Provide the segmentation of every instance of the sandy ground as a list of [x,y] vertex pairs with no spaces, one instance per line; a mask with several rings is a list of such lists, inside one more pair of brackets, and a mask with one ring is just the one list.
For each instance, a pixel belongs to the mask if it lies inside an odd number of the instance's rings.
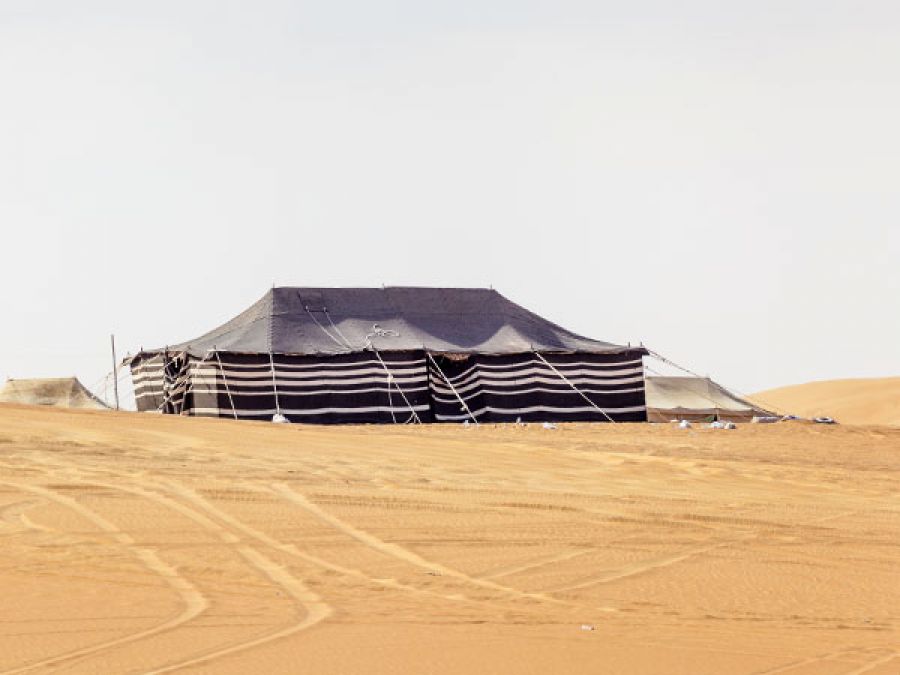
[[900,665],[900,430],[785,424],[720,431],[641,425],[577,425],[560,428],[320,428],[0,406],[0,673],[455,673],[896,674]]
[[806,417],[829,416],[839,420],[843,424],[853,424],[870,425],[874,424],[900,426],[900,377],[885,378],[854,379],[823,381],[785,387],[761,392],[751,397],[765,405],[773,406],[779,410]]

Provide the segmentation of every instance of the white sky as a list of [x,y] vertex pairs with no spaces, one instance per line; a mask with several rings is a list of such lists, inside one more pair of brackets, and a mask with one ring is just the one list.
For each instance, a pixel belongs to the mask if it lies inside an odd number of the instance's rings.
[[0,317],[0,378],[77,374],[89,385],[109,370],[108,333],[116,331],[122,352],[191,339],[243,309],[273,285],[491,285],[521,304],[584,335],[612,341],[642,341],[663,354],[745,391],[816,379],[900,374],[900,2],[892,1],[694,1],[516,0],[168,2],[0,0]]

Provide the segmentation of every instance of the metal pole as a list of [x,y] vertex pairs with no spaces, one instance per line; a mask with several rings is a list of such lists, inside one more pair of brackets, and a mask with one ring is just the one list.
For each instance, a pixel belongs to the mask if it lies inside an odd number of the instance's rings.
[[113,377],[114,391],[115,409],[120,410],[118,387],[118,382],[117,361],[114,334],[111,334],[112,362],[113,360]]

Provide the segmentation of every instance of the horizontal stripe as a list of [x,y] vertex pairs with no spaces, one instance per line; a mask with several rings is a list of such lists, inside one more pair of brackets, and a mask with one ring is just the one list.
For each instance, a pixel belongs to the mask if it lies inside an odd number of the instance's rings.
[[[342,407],[307,409],[289,409],[281,408],[280,413],[287,416],[322,415],[329,414],[365,414],[375,412],[394,413],[399,414],[410,412],[410,408],[402,404],[394,406],[348,407]],[[211,414],[223,417],[234,417],[231,408],[192,408],[193,412],[203,414]],[[273,408],[261,410],[235,409],[238,416],[246,416],[273,415],[280,411]],[[429,405],[416,405],[412,408],[417,412],[423,412],[429,410]]]
[[[306,370],[329,369],[338,370],[366,365],[381,367],[380,361],[373,358],[342,363],[329,363],[323,360],[315,363],[305,364],[296,364],[282,361],[275,357],[275,369],[301,372]],[[246,364],[221,358],[222,366],[228,369],[270,371],[271,365],[268,359],[255,364]],[[403,367],[420,366],[424,367],[425,363],[424,359],[393,361],[384,357],[385,364],[389,367]],[[218,360],[208,360],[202,363],[212,364],[218,367]]]
[[[453,383],[467,376],[477,369],[496,371],[514,370],[526,367],[541,367],[552,371],[546,364],[535,358],[504,364],[495,364],[479,362],[468,367],[462,372],[453,375],[447,374],[449,369],[441,363],[441,369]],[[562,373],[567,374],[569,369],[576,367],[583,368],[595,368],[599,369],[608,368],[643,368],[642,360],[634,360],[599,363],[584,361],[565,363],[554,363],[551,359],[547,359],[553,366]]]
[[[396,396],[400,395],[396,388],[389,389],[385,387],[369,388],[346,390],[339,390],[317,389],[305,392],[278,390],[279,399],[285,399],[300,396],[331,395],[351,396],[358,394],[379,392]],[[257,397],[275,397],[275,392],[271,388],[267,391],[259,392],[249,392],[245,391],[239,392],[232,390],[231,394],[234,399],[250,396]],[[194,394],[215,395],[228,394],[222,389],[210,389],[194,388],[190,390]],[[428,387],[417,387],[415,388],[404,388],[403,393],[408,394],[418,392],[428,392]]]
[[[341,378],[349,378],[355,376],[369,376],[385,378],[389,373],[384,368],[379,367],[375,368],[365,368],[343,371],[339,373],[326,371],[311,371],[296,375],[284,372],[276,368],[276,377],[298,382],[323,380],[328,381],[341,381]],[[262,381],[268,378],[270,382],[272,374],[271,369],[266,373],[250,373],[230,371],[226,369],[223,376],[230,381],[252,380],[256,379]],[[424,377],[426,373],[425,365],[419,368],[388,369],[391,375],[397,378],[403,377],[407,378],[415,376]],[[201,369],[195,367],[190,369],[190,373],[204,376],[221,375],[221,371],[217,368],[211,368],[205,367]]]
[[[532,375],[551,376],[557,380],[562,380],[560,376],[551,369],[546,367],[524,367],[513,372],[501,373],[481,373],[476,370],[464,378],[446,377],[456,386],[463,386],[477,380],[499,382],[506,380],[516,380]],[[583,368],[563,373],[566,379],[573,381],[577,378],[590,378],[598,380],[603,380],[644,374],[642,368],[623,369],[599,372]],[[433,369],[432,374],[436,379],[445,380],[444,376]]]
[[[476,398],[481,395],[502,396],[512,396],[536,393],[547,393],[555,395],[572,396],[580,396],[580,394],[591,394],[597,396],[614,396],[627,393],[634,393],[644,391],[643,387],[622,389],[610,391],[601,391],[585,389],[581,389],[577,392],[571,389],[565,390],[558,390],[542,388],[515,389],[505,390],[483,390],[469,397],[462,397],[465,402]],[[437,402],[449,404],[459,404],[459,399],[454,396],[448,397],[433,395],[433,399]]]
[[[603,414],[595,408],[588,406],[565,408],[546,406],[531,406],[519,408],[501,408],[490,406],[486,406],[477,410],[472,410],[472,415],[477,418],[488,412],[512,416],[538,412],[543,413],[565,414],[584,413],[596,413],[599,417]],[[607,414],[611,415],[635,412],[643,412],[647,409],[643,406],[622,408],[600,408]],[[435,418],[442,421],[462,421],[471,417],[467,413],[456,415],[435,414]]]
[[[346,379],[295,380],[276,379],[276,388],[294,389],[298,390],[319,387],[346,385],[348,386],[364,384],[385,384],[388,380],[387,375],[383,374],[379,377],[371,377]],[[253,381],[228,381],[229,388],[236,390],[252,388],[272,388],[272,378],[268,377]],[[398,385],[402,387],[417,385],[426,386],[427,380],[423,377],[394,377],[389,381],[394,385]],[[201,377],[190,377],[189,380],[199,385],[213,385],[222,384],[222,380],[217,378]]]
[[[635,366],[642,365],[642,359],[619,360],[602,362],[594,361],[578,361],[556,362],[550,355],[544,355],[547,361],[557,368],[561,369],[576,367],[596,367],[600,368],[607,367]],[[524,364],[539,364],[544,363],[535,357],[529,359],[506,364],[483,362],[477,363],[478,367],[493,370],[513,367]]]
[[[432,388],[443,393],[454,393],[453,389],[461,395],[470,391],[478,391],[485,385],[495,385],[513,387],[520,385],[537,384],[556,385],[561,387],[561,391],[565,387],[571,388],[566,382],[557,377],[529,377],[520,379],[513,382],[495,381],[486,379],[480,382],[474,382],[465,386],[456,386],[452,389],[436,381],[432,381]],[[598,386],[609,385],[608,386],[634,384],[645,380],[641,375],[636,377],[624,378],[613,380],[602,380],[583,378],[567,378],[572,385]]]

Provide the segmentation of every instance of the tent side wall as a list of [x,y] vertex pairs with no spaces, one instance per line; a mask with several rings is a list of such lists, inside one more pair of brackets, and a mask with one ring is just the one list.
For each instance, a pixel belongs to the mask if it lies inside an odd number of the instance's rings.
[[165,392],[165,378],[164,374],[166,358],[161,352],[157,354],[140,354],[128,361],[131,372],[134,389],[137,411],[142,412],[161,411],[166,397]]
[[618,353],[596,354],[592,353],[554,354],[472,355],[465,357],[436,356],[431,365],[432,397],[436,421],[459,422],[472,416],[483,422],[544,421],[633,421],[646,421],[646,415],[642,351],[626,350]]
[[318,356],[273,355],[265,354],[242,354],[225,352],[194,364],[183,408],[183,414],[256,420],[270,420],[278,412],[293,422],[326,424],[333,423],[383,423],[406,422],[415,412],[422,421],[431,421],[427,374],[422,354],[414,352],[380,353],[381,361],[372,351],[340,355]]
[[425,361],[422,355],[411,352],[394,352],[381,355],[384,366],[372,352],[322,356],[272,355],[267,354],[215,353],[200,358],[182,353],[176,354],[144,354],[130,361],[138,410],[195,416],[233,418],[248,420],[271,420],[277,411],[295,422],[321,423],[389,423],[406,420],[412,415],[410,405],[422,421],[431,421]]
[[404,423],[415,415],[423,422],[460,422],[473,417],[480,422],[542,421],[646,421],[646,414],[642,350],[626,350],[612,353],[480,355],[430,355],[423,351],[376,352],[368,351],[339,355],[299,356],[218,352],[202,359],[184,354],[146,354],[131,361],[138,410],[198,416],[270,421],[277,412],[296,423]]

